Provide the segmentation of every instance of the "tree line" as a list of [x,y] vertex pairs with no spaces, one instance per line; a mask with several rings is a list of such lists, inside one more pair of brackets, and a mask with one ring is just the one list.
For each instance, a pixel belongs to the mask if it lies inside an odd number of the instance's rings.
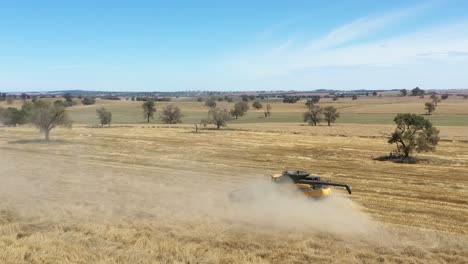
[[[413,152],[421,152],[434,151],[439,141],[439,131],[433,126],[431,122],[416,114],[405,113],[407,114],[397,114],[394,120],[396,127],[395,131],[389,135],[388,143],[397,145],[394,152],[390,154],[390,158],[408,159]],[[30,123],[43,132],[46,141],[50,141],[50,134],[51,130],[59,126],[71,127],[72,123],[67,113],[65,106],[56,102],[52,103],[47,101],[39,100],[24,102],[21,109],[10,107],[5,109],[0,107],[0,122],[6,125],[19,125]],[[245,101],[240,101],[234,105],[234,109],[230,111],[216,107],[210,107],[207,118],[200,121],[201,125],[205,126],[212,123],[218,129],[226,125],[228,121],[235,117],[237,118],[249,110],[249,107]],[[305,105],[308,111],[303,114],[304,121],[312,125],[317,125],[322,119],[326,120],[329,126],[339,117],[339,113],[335,107],[329,106],[323,108],[318,105],[316,99],[311,99],[306,101]],[[162,110],[159,118],[163,122],[169,124],[175,124],[180,123],[183,116],[182,112],[177,106],[167,105]],[[156,112],[156,107],[153,100],[147,100],[142,105],[143,112],[145,119],[149,122]],[[104,108],[100,108],[95,111],[102,126],[111,124],[112,114]],[[261,105],[257,104],[254,108],[260,109]],[[271,111],[271,106],[267,105],[267,111]],[[433,96],[433,101],[437,98]]]

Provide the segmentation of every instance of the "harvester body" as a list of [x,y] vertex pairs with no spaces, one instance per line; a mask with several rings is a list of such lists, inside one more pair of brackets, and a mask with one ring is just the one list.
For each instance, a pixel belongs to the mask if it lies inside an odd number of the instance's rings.
[[284,186],[288,189],[291,183],[295,185],[295,187],[308,197],[316,198],[325,197],[331,195],[331,190],[330,186],[340,187],[344,187],[350,195],[352,193],[351,188],[348,184],[337,183],[326,181],[322,181],[319,176],[313,176],[309,173],[305,171],[295,170],[296,171],[287,170],[280,174],[275,174],[271,175],[272,180],[276,183]]
[[319,176],[313,176],[309,173],[305,171],[295,170],[296,171],[286,170],[279,174],[270,175],[272,181],[273,181],[276,188],[272,188],[267,186],[252,186],[233,191],[229,195],[230,200],[238,202],[248,202],[257,200],[268,199],[264,196],[274,190],[279,190],[281,194],[287,196],[291,195],[296,196],[299,190],[301,195],[305,195],[306,197],[319,199],[327,197],[332,194],[331,186],[336,187],[345,187],[349,194],[351,194],[351,187],[346,184],[330,182],[331,181],[322,181]]

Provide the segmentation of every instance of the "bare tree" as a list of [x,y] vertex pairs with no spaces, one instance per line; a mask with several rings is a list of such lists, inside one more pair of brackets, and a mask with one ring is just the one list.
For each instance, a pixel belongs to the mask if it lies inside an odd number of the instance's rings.
[[150,122],[150,118],[154,118],[154,114],[156,111],[155,104],[153,100],[146,100],[142,105],[144,115],[147,120],[147,124],[148,123]]
[[183,116],[179,107],[171,105],[167,105],[167,106],[163,108],[161,113],[160,116],[160,120],[165,123],[168,124],[174,124],[181,123],[181,119]]
[[50,137],[49,136],[51,130],[58,126],[71,126],[71,122],[64,106],[62,106],[39,100],[35,103],[31,119],[32,123],[43,132],[44,132],[46,141],[49,141]]

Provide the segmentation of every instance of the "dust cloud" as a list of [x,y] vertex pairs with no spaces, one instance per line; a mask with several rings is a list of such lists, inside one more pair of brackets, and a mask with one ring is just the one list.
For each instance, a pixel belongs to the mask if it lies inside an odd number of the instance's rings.
[[[95,164],[78,160],[72,162],[48,159],[37,156],[32,159],[25,154],[20,158],[11,153],[2,159],[0,166],[1,183],[0,188],[0,210],[6,215],[14,216],[21,219],[35,219],[36,222],[79,223],[149,222],[154,221],[208,222],[218,224],[244,225],[311,232],[322,232],[340,235],[366,235],[379,229],[377,225],[346,195],[337,190],[332,197],[319,200],[308,199],[296,191],[292,184],[290,192],[281,191],[262,174],[246,169],[247,175],[242,169],[225,170],[221,173],[201,169],[189,171],[182,171],[171,168],[161,168],[151,169],[129,166]],[[232,192],[240,189],[247,192],[246,201],[234,201],[228,197]]]
[[318,231],[319,232],[332,233],[338,235],[367,235],[377,230],[378,226],[374,223],[370,217],[364,213],[358,205],[349,199],[348,195],[338,190],[334,190],[333,195],[329,197],[320,199],[315,199],[304,196],[301,192],[296,190],[294,185],[280,187],[270,181],[264,180],[252,180],[254,181],[239,191],[240,199],[230,199],[228,202],[230,206],[230,217],[234,220],[260,225],[310,232]]
[[[413,260],[428,254],[442,254],[446,251],[463,252],[466,244],[462,237],[458,240],[443,236],[420,233],[402,229],[392,230],[373,220],[344,192],[335,188],[331,197],[319,200],[309,199],[295,190],[294,185],[289,191],[280,190],[260,171],[247,168],[211,167],[204,164],[186,161],[184,165],[193,169],[180,169],[180,160],[147,166],[120,162],[95,162],[78,157],[72,160],[68,157],[56,156],[45,156],[41,154],[0,150],[0,235],[20,245],[30,240],[19,238],[27,236],[35,246],[37,237],[43,246],[44,241],[62,241],[63,246],[70,242],[68,233],[71,229],[76,241],[104,241],[101,246],[106,250],[110,259],[115,256],[116,248],[109,246],[120,241],[140,241],[152,249],[146,251],[144,246],[132,247],[139,254],[130,255],[125,251],[121,257],[136,256],[142,258],[151,252],[165,255],[165,259],[213,259],[213,264],[224,258],[232,258],[231,263],[246,263],[253,253],[270,258],[270,263],[278,263],[278,259],[293,259],[306,253],[319,260],[334,257],[334,252],[342,252],[341,262],[360,263],[362,259],[375,259],[383,254],[390,260],[397,256],[404,260]],[[90,246],[76,251],[70,247],[59,252],[69,252],[78,259],[85,258],[79,254],[101,252],[91,242]],[[240,189],[244,199],[232,200],[230,193]],[[16,249],[17,254],[30,254],[25,246],[23,251]],[[55,248],[51,252],[57,252],[54,244],[42,248]],[[153,255],[147,255],[148,263],[153,260]],[[347,254],[354,256],[351,262]],[[292,260],[284,263],[299,263]],[[113,258],[109,263],[118,262]],[[41,249],[37,256],[42,257]],[[138,262],[133,259],[127,263]],[[5,253],[4,258],[12,254]],[[168,250],[157,250],[162,247]]]

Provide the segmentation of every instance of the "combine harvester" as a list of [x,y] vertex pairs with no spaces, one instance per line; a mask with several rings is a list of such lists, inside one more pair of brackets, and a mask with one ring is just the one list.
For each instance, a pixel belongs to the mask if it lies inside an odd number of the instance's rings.
[[[284,173],[270,175],[272,181],[277,185],[280,192],[286,193],[292,190],[297,190],[309,198],[315,198],[315,199],[327,197],[331,195],[331,186],[336,187],[344,187],[350,195],[352,192],[351,188],[348,184],[329,182],[331,181],[322,181],[319,176],[315,176],[305,171],[295,170],[287,170],[282,172]],[[262,199],[262,190],[259,190],[257,186],[253,188],[243,189],[234,191],[229,194],[229,199],[233,201],[246,201],[246,202],[258,199]]]
[[311,175],[307,172],[298,170],[294,171],[286,170],[281,174],[277,174],[271,175],[272,180],[276,183],[280,184],[289,185],[293,183],[297,189],[301,191],[308,197],[318,198],[330,196],[331,192],[330,186],[341,187],[345,187],[349,194],[353,193],[349,185],[340,183],[335,183],[327,181],[321,181],[320,177]]

